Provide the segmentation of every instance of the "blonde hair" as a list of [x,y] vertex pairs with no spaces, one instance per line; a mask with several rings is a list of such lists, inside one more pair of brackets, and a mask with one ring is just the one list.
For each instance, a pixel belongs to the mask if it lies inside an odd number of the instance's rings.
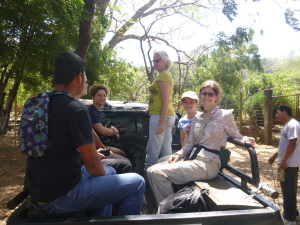
[[166,62],[166,68],[169,69],[171,67],[172,63],[172,61],[170,59],[168,54],[164,51],[159,50],[155,50],[154,52],[154,56],[156,54],[160,56],[163,61]]

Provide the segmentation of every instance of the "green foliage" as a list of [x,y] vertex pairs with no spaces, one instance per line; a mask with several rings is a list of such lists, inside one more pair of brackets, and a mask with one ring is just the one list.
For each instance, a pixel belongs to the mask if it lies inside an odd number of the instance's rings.
[[[254,74],[251,77],[244,81],[244,93],[243,110],[245,115],[248,115],[248,118],[251,124],[259,120],[263,120],[262,114],[264,107],[264,90],[267,89],[273,90],[273,96],[289,95],[296,94],[296,83],[291,82],[288,78],[285,73],[281,72],[270,74]],[[281,104],[283,104],[282,100],[279,98],[273,98],[273,108],[275,109]],[[284,104],[291,105],[293,105],[293,99],[287,99]]]
[[109,87],[110,91],[109,97],[113,100],[121,100],[126,101],[131,100],[136,88],[134,85],[135,83],[135,75],[136,69],[130,66],[123,60],[111,57],[113,58],[107,59],[103,61],[103,69],[99,77],[99,83],[103,84]]
[[297,10],[298,9],[293,10],[289,8],[287,8],[285,12],[285,17],[286,23],[292,27],[296,32],[300,31],[299,19],[298,19],[296,14],[295,16],[295,12],[298,13],[298,18],[300,14],[300,10],[299,9]]
[[[108,98],[112,100],[121,100],[126,101],[141,100],[139,91],[141,91],[140,86],[144,84],[143,79],[147,79],[145,75],[140,76],[140,73],[137,68],[127,64],[125,60],[118,57],[116,50],[111,49],[104,47],[102,43],[109,25],[109,21],[108,16],[104,15],[99,15],[99,13],[96,13],[94,18],[92,31],[93,39],[91,43],[87,57],[86,67],[86,71],[87,77],[91,85],[97,83],[106,85],[110,90]],[[89,94],[83,98],[90,98]]]
[[264,100],[264,93],[265,92],[261,91],[249,96],[247,96],[243,102],[243,110],[244,120],[247,124],[251,124],[253,126],[257,126],[262,124],[258,124],[258,121],[262,121],[263,119]]
[[[0,4],[0,43],[1,47],[0,56],[0,70],[3,79],[8,77],[9,81],[4,90],[7,94],[17,79],[21,79],[21,84],[20,88],[25,90],[18,90],[23,95],[17,95],[17,101],[24,100],[25,92],[31,94],[40,92],[44,89],[51,89],[53,62],[54,58],[64,51],[73,51],[77,43],[78,37],[78,27],[81,16],[83,0],[73,0],[45,1],[39,0],[25,1],[21,0],[13,1],[3,0]],[[5,84],[0,82],[0,86]]]
[[247,96],[245,100],[243,101],[243,105],[244,113],[245,113],[249,115],[255,114],[254,113],[257,109],[262,110],[264,106],[264,92],[262,91],[260,91],[250,96]]
[[274,71],[282,73],[286,75],[286,79],[290,81],[292,83],[298,84],[297,88],[296,89],[299,93],[300,89],[300,57],[294,57],[292,58],[284,59],[277,62],[274,66]]
[[242,77],[243,71],[256,71],[261,72],[263,70],[260,57],[257,46],[251,43],[254,33],[252,29],[238,28],[234,35],[228,36],[223,32],[221,32],[217,35],[216,42],[217,48],[213,50],[210,54],[202,55],[198,58],[196,71],[194,74],[194,83],[199,85],[206,80],[211,79],[217,81],[222,87],[224,92],[231,95],[233,99],[238,99],[242,84],[242,80],[246,77]]
[[223,4],[223,9],[222,11],[224,15],[226,15],[229,21],[232,22],[234,20],[233,16],[234,18],[237,14],[237,5],[235,1],[236,0],[222,0]]
[[[92,84],[98,83],[103,84],[109,87],[110,91],[109,95],[109,99],[114,100],[121,100],[125,101],[142,100],[136,97],[136,93],[139,88],[147,83],[146,76],[140,73],[137,68],[127,64],[125,60],[118,58],[116,53],[114,50],[106,51],[100,51],[95,45],[91,45],[90,50],[88,54],[86,66],[86,73],[89,80]],[[88,94],[85,98],[91,98]]]
[[297,93],[296,86],[297,84],[290,81],[287,77],[285,73],[284,73],[276,72],[278,73],[268,74],[252,74],[252,76],[251,77],[244,81],[244,90],[245,96],[251,96],[266,89],[274,90],[273,91],[273,95],[286,95],[295,94]]

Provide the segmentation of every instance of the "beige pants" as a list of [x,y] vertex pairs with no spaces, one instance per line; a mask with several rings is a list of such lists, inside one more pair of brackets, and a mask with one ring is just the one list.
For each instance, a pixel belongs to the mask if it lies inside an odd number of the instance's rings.
[[166,161],[156,164],[152,166],[147,169],[147,177],[152,190],[157,202],[158,203],[170,195],[174,193],[172,183],[177,184],[183,184],[187,183],[191,181],[200,180],[209,180],[214,178],[217,176],[219,169],[219,163],[212,161],[204,159],[199,159],[198,156],[196,160],[179,161],[175,163],[169,163]]

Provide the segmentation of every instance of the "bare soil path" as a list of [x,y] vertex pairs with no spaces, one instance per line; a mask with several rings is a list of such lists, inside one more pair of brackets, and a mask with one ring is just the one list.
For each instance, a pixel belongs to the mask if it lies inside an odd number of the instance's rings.
[[[6,208],[7,201],[17,194],[21,189],[22,191],[26,160],[26,156],[19,153],[14,141],[14,135],[6,135],[4,136],[0,136],[0,202],[0,225],[5,225],[7,217],[13,212]],[[268,158],[278,150],[275,147],[267,145],[258,145],[255,147],[259,163],[260,178],[262,183],[266,183],[271,187],[277,190],[281,193],[279,183],[273,180],[276,176],[276,170],[275,165],[271,166],[267,163]],[[249,174],[251,173],[248,152],[240,148],[237,148],[230,144],[226,147],[232,151],[230,163],[240,170]],[[275,203],[282,207],[282,198],[280,193],[279,198]],[[298,199],[298,209],[300,209],[300,196]],[[274,202],[273,199],[261,194],[271,201]],[[298,187],[298,197],[300,191]],[[297,223],[300,224],[300,219]]]

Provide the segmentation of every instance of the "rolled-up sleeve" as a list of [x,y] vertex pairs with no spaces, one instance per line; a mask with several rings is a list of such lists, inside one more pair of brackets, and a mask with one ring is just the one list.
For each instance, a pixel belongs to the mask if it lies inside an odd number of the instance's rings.
[[242,140],[243,138],[243,137],[240,133],[236,125],[236,123],[235,121],[232,113],[227,113],[229,114],[225,115],[224,122],[225,120],[225,129],[228,135],[228,136],[233,138]]

